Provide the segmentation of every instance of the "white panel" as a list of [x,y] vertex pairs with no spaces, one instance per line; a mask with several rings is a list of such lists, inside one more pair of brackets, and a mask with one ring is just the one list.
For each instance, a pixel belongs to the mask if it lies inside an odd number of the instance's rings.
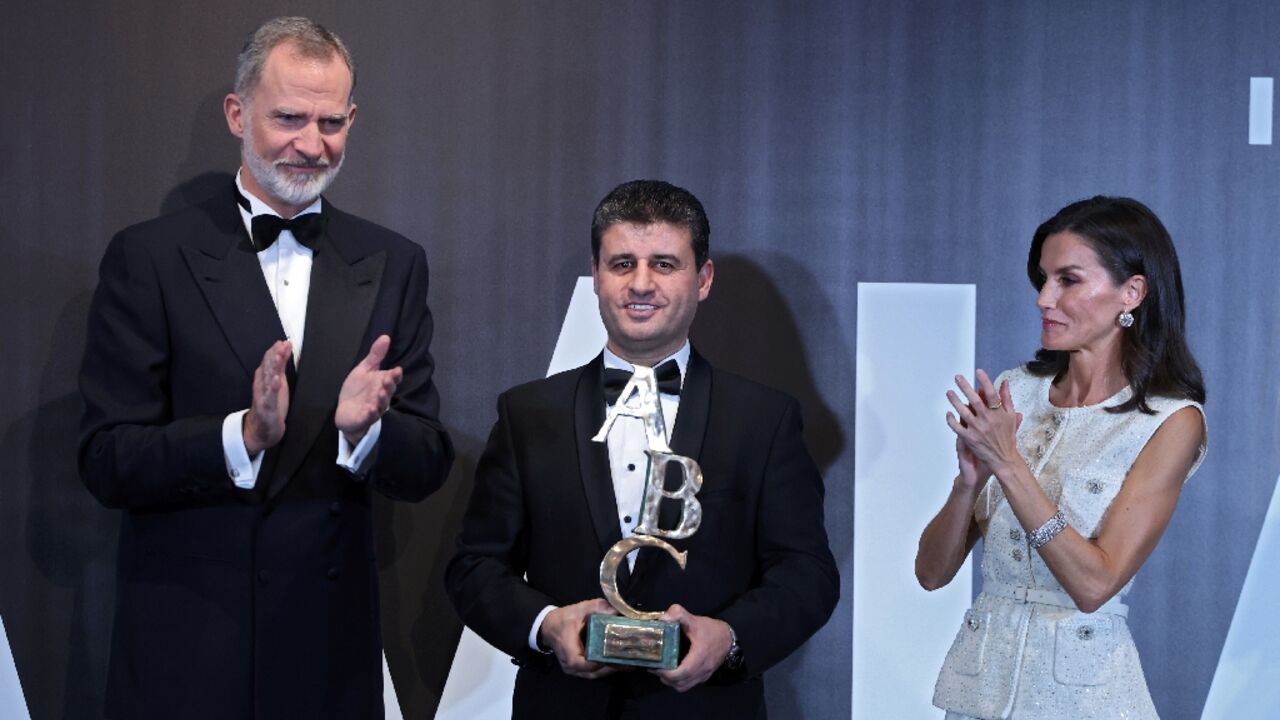
[[599,314],[598,304],[590,275],[578,278],[547,373],[548,376],[586,364],[599,354],[606,343],[607,335]]
[[1249,130],[1249,145],[1272,145],[1273,108],[1273,77],[1251,77],[1250,82]]
[[436,720],[506,720],[511,717],[513,692],[516,670],[509,657],[491,646],[468,628],[464,628],[437,711]]
[[[437,720],[505,720],[511,716],[512,700],[516,670],[507,655],[492,647],[468,628],[464,628],[436,716]],[[547,373],[549,375],[583,365],[598,355],[606,342],[606,333],[600,318],[591,278],[587,276],[578,278]]]
[[389,669],[385,653],[384,651],[382,664],[383,676],[383,686],[384,720],[403,720],[403,713],[401,709]]
[[973,375],[976,289],[971,285],[858,283],[855,438],[852,718],[858,719],[938,720],[942,713],[930,705],[936,674],[972,597],[971,569],[968,560],[949,586],[929,594],[915,580],[914,560],[919,534],[947,498],[957,469],[953,434],[944,421],[949,405],[944,397],[956,374]]
[[0,619],[0,717],[10,720],[29,720],[30,716],[26,704],[13,656],[2,617]]
[[1274,718],[1280,711],[1280,632],[1280,614],[1276,611],[1280,597],[1280,479],[1278,479],[1253,555],[1202,715],[1203,720],[1247,718]]

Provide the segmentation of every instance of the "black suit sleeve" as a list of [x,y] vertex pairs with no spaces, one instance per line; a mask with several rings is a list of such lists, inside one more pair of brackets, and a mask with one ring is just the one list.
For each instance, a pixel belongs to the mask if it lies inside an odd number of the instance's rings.
[[81,392],[86,405],[82,421],[78,457],[82,480],[98,500],[110,508],[129,508],[190,503],[234,488],[227,474],[221,442],[222,415],[174,418],[169,396],[170,339],[156,266],[145,244],[124,232],[113,238],[101,262],[99,284],[91,303],[85,353],[79,378]]
[[824,527],[823,480],[804,444],[799,409],[794,400],[789,400],[778,424],[769,449],[756,523],[758,582],[718,615],[733,627],[744,653],[744,676],[761,674],[798,648],[828,620],[840,596],[838,572]]
[[427,304],[428,284],[428,269],[423,249],[415,246],[396,329],[391,334],[391,346],[383,367],[402,367],[403,376],[388,411],[384,414],[376,454],[366,479],[372,488],[393,499],[417,501],[439,488],[446,478],[454,457],[452,442],[438,419],[440,400],[433,381],[434,362],[429,350],[434,328],[432,316]]
[[504,395],[498,401],[498,418],[475,472],[475,485],[457,544],[457,552],[446,570],[446,587],[453,604],[464,623],[491,644],[518,659],[530,659],[535,653],[528,647],[528,634],[537,615],[545,606],[557,604],[553,599],[529,586],[524,579],[529,557],[528,533],[523,486],[511,436],[510,416]]

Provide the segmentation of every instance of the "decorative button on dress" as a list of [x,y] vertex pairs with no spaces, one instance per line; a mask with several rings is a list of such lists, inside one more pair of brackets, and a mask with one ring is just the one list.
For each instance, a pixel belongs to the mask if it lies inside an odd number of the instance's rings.
[[[1027,539],[994,476],[977,497],[974,513],[984,537],[982,565],[983,590],[964,618],[938,678],[932,703],[948,711],[947,719],[1126,718],[1157,718],[1126,620],[1128,609],[1124,602],[1133,580],[1097,612],[1088,614],[1079,611]],[[1021,368],[1004,373],[996,384],[1007,378],[1015,408],[1024,415],[1017,437],[1019,451],[1047,496],[1056,502],[1069,524],[1085,537],[1094,539],[1135,458],[1166,418],[1188,405],[1204,411],[1195,401],[1148,396],[1154,416],[1135,411],[1116,414],[1104,410],[1132,397],[1129,387],[1098,405],[1059,409],[1048,402],[1052,377],[1038,377]],[[1187,478],[1198,468],[1207,447],[1203,443]]]

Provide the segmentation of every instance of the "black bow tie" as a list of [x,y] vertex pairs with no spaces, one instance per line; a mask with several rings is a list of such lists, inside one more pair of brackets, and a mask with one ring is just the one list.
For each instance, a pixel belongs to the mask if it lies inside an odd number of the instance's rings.
[[[283,230],[290,230],[300,244],[313,249],[316,239],[324,233],[327,221],[325,217],[319,213],[308,213],[287,220],[278,216],[266,214],[253,216],[251,220],[251,241],[256,252],[262,252],[273,244]],[[236,189],[237,203],[247,212],[252,212],[249,200]]]
[[[679,396],[681,388],[681,375],[678,363],[674,359],[670,359],[657,366],[654,370],[658,385],[659,393]],[[611,405],[617,401],[622,391],[632,376],[632,372],[620,369],[606,368],[604,372],[603,389],[606,401]]]
[[251,221],[253,246],[258,253],[265,250],[273,244],[283,230],[290,230],[300,244],[313,249],[316,240],[324,231],[326,224],[326,217],[319,213],[308,213],[287,220],[278,216],[266,214],[254,216]]

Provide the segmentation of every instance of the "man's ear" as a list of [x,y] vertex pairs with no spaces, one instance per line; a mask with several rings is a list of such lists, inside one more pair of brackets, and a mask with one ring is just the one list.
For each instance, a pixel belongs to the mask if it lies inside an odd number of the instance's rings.
[[712,260],[708,258],[698,272],[698,297],[699,303],[708,297],[714,278],[714,266]]
[[593,256],[590,261],[590,267],[593,284],[593,292],[599,296],[598,279],[598,260]]
[[235,136],[239,138],[243,138],[246,115],[246,106],[242,99],[235,93],[230,93],[224,99],[224,113],[230,132]]

